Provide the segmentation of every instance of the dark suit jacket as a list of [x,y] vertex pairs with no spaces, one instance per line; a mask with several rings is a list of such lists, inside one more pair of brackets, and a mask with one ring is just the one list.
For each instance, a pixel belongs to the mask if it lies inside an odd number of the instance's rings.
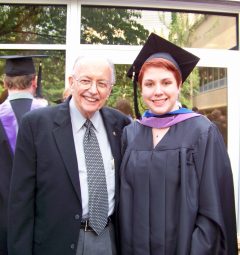
[[0,120],[0,255],[7,255],[7,210],[10,180],[12,168],[13,154],[11,149],[4,129]]
[[[75,254],[78,240],[82,211],[79,175],[69,110],[69,100],[57,106],[45,108],[30,112],[23,118],[21,127],[18,134],[18,138],[15,155],[10,193],[9,220],[9,232],[8,241],[9,255],[66,255]],[[116,110],[108,108],[102,108],[101,112],[108,136],[113,156],[115,160],[116,176],[116,191],[118,191],[118,171],[120,166],[121,158],[120,148],[121,146],[121,136],[123,127],[129,123],[128,118]],[[118,192],[116,192],[116,201],[118,201]]]

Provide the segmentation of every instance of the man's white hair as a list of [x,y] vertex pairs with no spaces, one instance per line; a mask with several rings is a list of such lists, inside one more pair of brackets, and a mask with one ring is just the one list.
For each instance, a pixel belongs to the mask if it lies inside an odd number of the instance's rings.
[[97,57],[91,56],[93,57],[85,56],[78,56],[75,61],[73,67],[72,72],[72,76],[75,72],[75,70],[76,66],[82,64],[80,63],[82,59],[98,59],[105,60],[108,64],[110,68],[111,72],[112,76],[111,74],[112,79],[111,80],[111,84],[114,85],[116,81],[116,74],[115,67],[113,63],[110,59],[102,57]]

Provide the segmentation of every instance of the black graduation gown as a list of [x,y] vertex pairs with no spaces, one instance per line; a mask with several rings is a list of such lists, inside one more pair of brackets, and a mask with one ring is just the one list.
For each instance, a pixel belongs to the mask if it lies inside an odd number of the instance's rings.
[[0,255],[6,255],[7,253],[7,212],[8,198],[10,182],[11,172],[13,160],[13,154],[9,145],[7,136],[0,120]]
[[[13,158],[13,153],[11,148],[9,142],[8,138],[0,119],[0,255],[7,255],[7,216],[8,202],[10,185],[10,181],[12,172]],[[29,111],[32,103],[32,99],[20,99],[16,100],[12,100],[11,103],[14,112],[19,124],[23,115],[28,111]]]
[[230,163],[222,137],[215,125],[204,117],[200,116],[186,120],[171,127],[156,147],[153,149],[152,129],[136,122],[126,127],[123,136],[123,148],[125,152],[121,168],[121,182],[119,214],[121,250],[121,255],[188,255],[230,255],[237,254],[237,241],[233,183]]

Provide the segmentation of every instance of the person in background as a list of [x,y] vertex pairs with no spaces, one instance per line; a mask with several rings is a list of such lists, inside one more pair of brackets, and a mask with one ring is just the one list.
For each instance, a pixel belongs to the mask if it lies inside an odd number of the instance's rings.
[[9,204],[9,228],[8,243],[9,255],[35,255],[39,254],[50,255],[115,255],[117,252],[115,240],[115,222],[114,211],[119,199],[119,169],[121,161],[121,138],[123,127],[130,123],[128,117],[116,110],[104,106],[111,92],[115,79],[114,65],[106,59],[85,56],[77,59],[74,65],[72,73],[69,78],[69,85],[71,94],[65,102],[29,113],[23,119],[19,130],[12,176]]
[[188,108],[186,104],[182,104],[182,107],[187,109]]
[[132,120],[133,118],[133,111],[130,103],[127,99],[121,98],[117,100],[115,108],[125,114]]
[[219,129],[221,132],[221,119],[222,113],[220,109],[214,109],[211,113],[211,120]]
[[62,97],[61,98],[54,101],[55,104],[59,104],[65,101],[66,99],[67,101],[67,98],[71,95],[71,91],[70,87],[66,86],[68,87],[65,87],[62,93]]
[[121,254],[150,255],[186,255],[190,254],[213,255],[237,255],[237,244],[236,221],[232,173],[229,158],[221,135],[215,125],[205,117],[188,109],[178,107],[177,101],[183,83],[198,62],[199,58],[155,34],[151,34],[128,72],[128,77],[134,76],[134,81],[138,82],[141,95],[148,109],[139,120],[132,123],[124,129],[122,138],[123,146],[122,150],[124,154],[120,171],[120,201],[118,210],[119,215]]
[[71,89],[68,87],[66,87],[63,92],[62,96],[62,100],[64,101],[68,99],[67,98],[71,95]]
[[27,112],[37,108],[46,106],[33,97],[36,93],[37,85],[35,68],[33,62],[33,56],[1,56],[0,59],[6,60],[5,70],[4,85],[7,96],[0,106],[0,255],[7,255],[7,212],[9,192],[10,180],[11,174],[17,134],[23,115]]
[[199,112],[199,111],[198,107],[194,106],[192,107],[192,111],[193,111],[197,113]]
[[223,137],[224,141],[227,147],[227,118],[222,112],[220,109],[214,109],[208,116],[209,120],[211,120],[218,128]]

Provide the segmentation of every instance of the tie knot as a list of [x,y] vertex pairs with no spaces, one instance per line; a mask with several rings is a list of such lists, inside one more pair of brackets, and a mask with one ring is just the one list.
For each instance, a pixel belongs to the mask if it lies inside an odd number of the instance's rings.
[[88,129],[92,128],[93,124],[92,123],[88,118],[84,124],[84,126]]

